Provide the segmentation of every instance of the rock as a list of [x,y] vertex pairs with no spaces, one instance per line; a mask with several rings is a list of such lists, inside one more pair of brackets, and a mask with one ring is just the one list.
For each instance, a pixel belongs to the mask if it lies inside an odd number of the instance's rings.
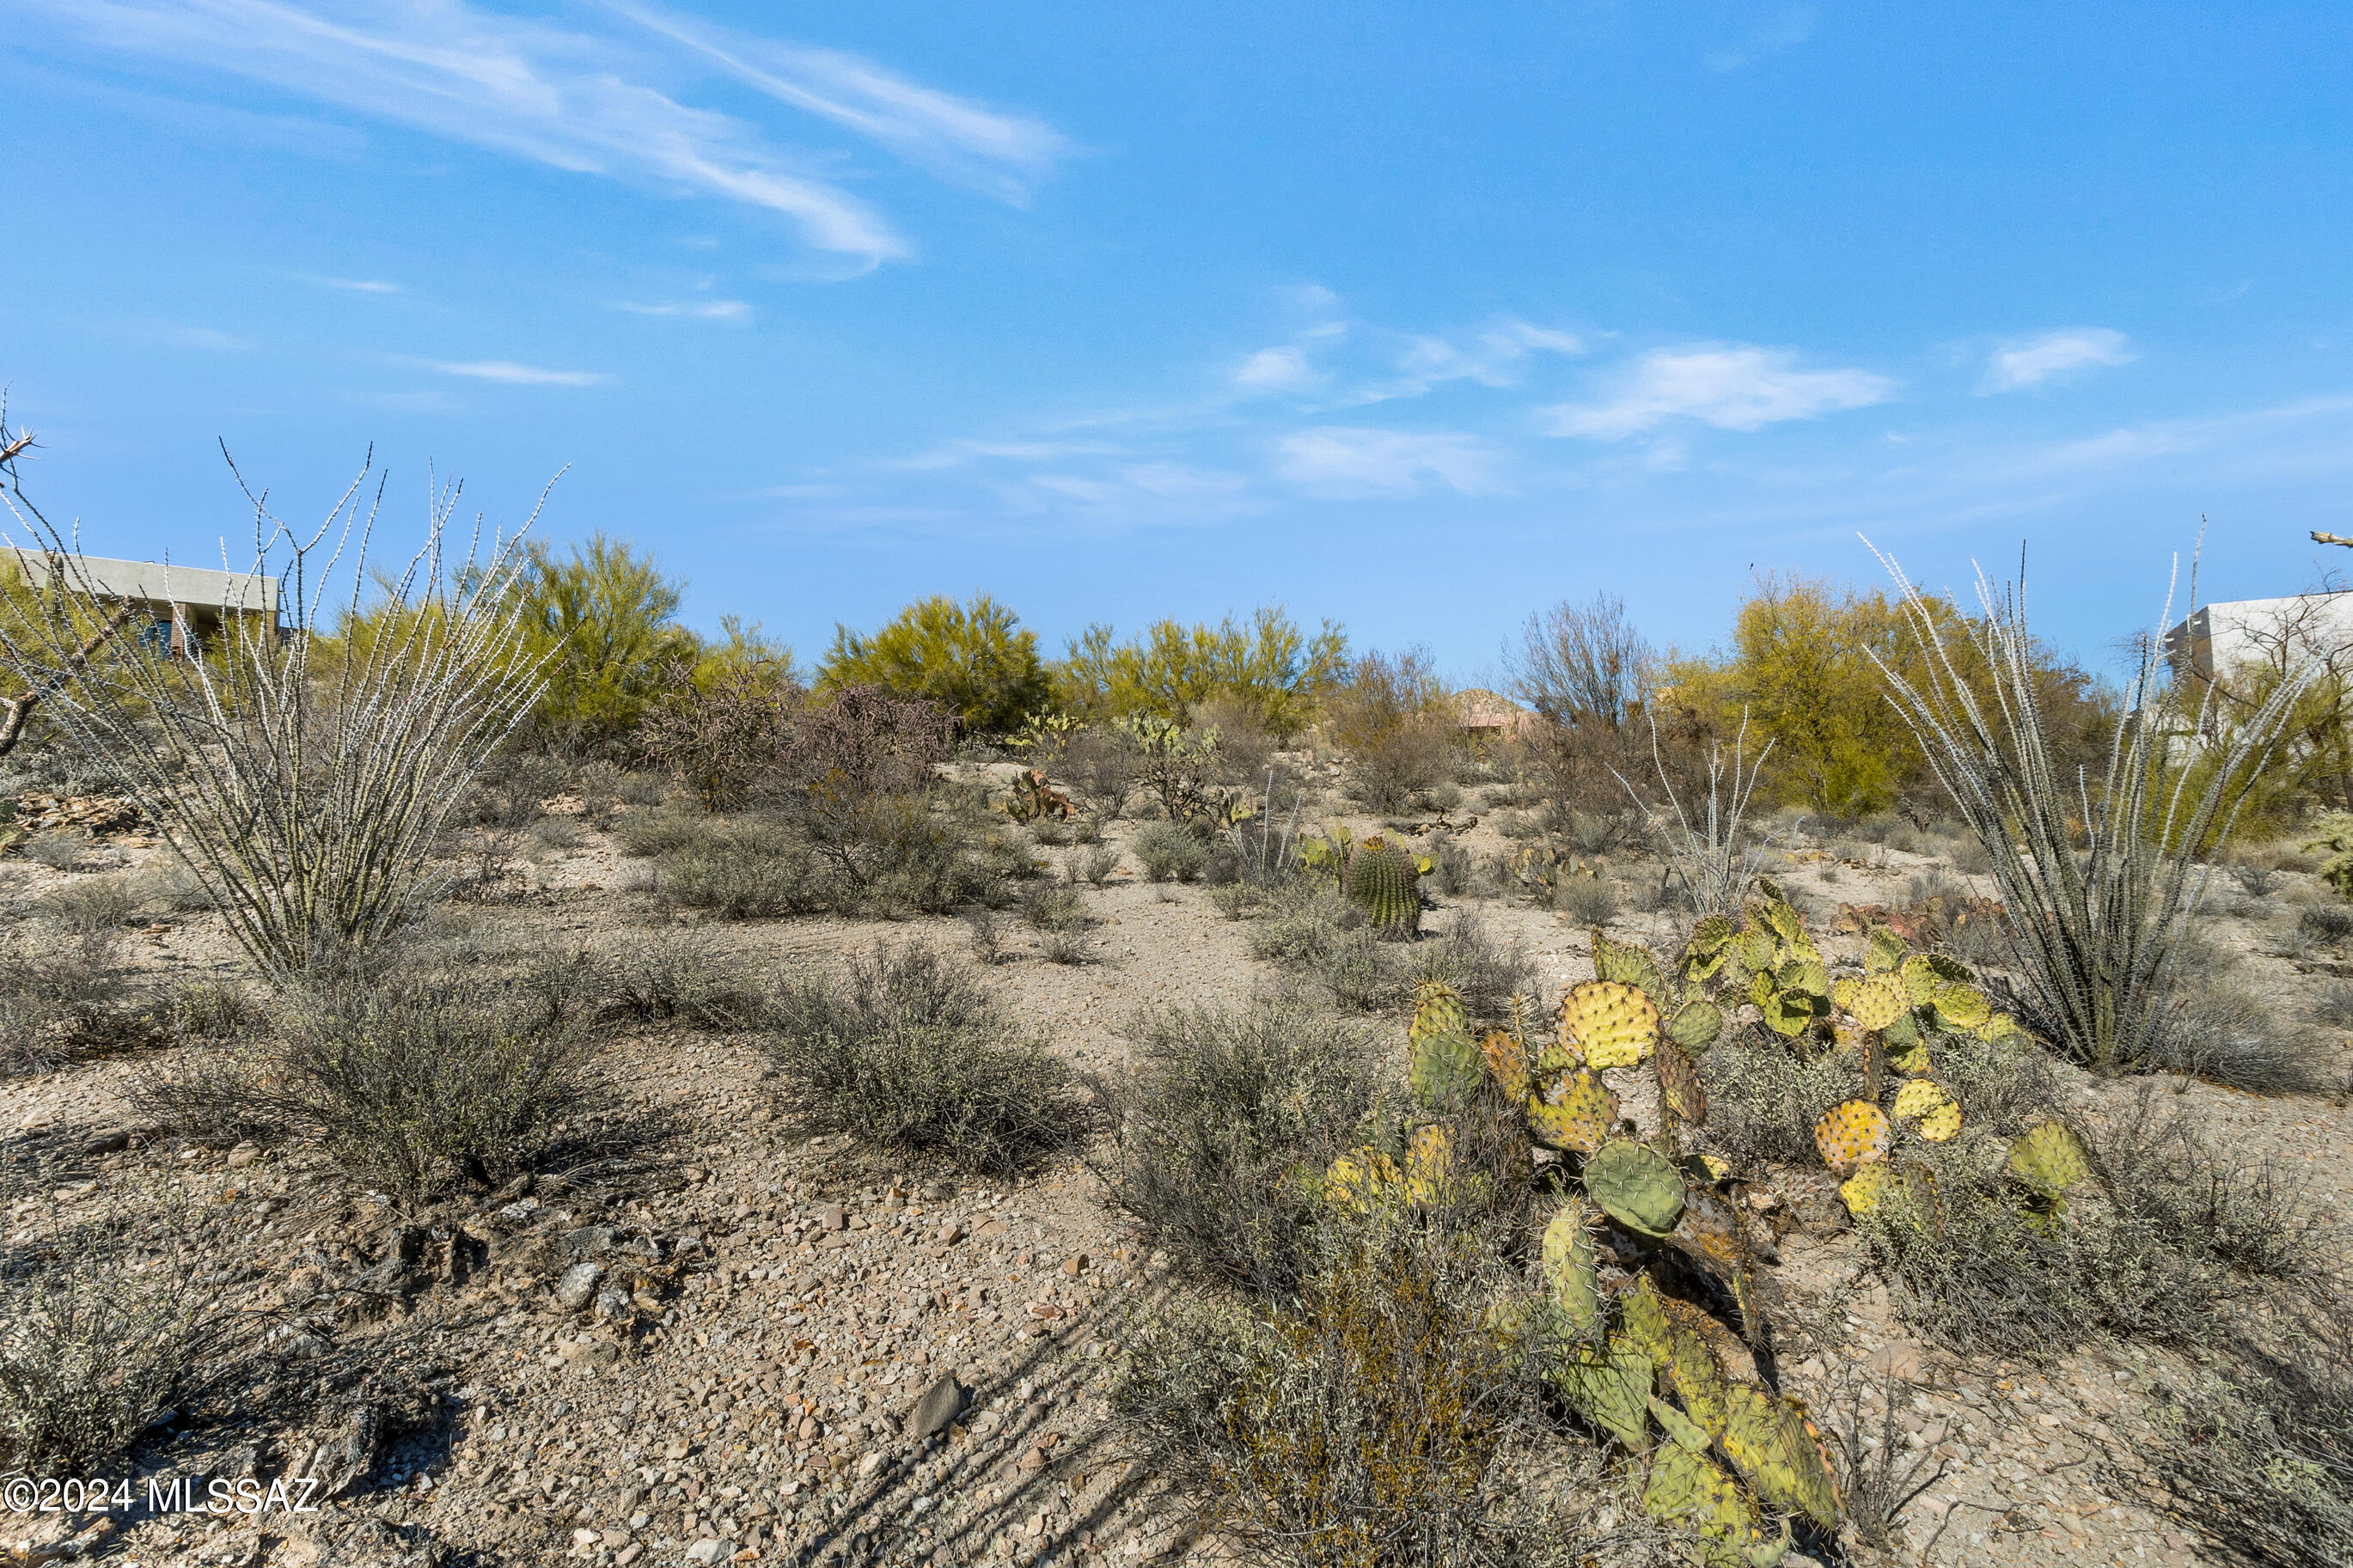
[[945,1430],[962,1410],[966,1397],[966,1391],[953,1375],[936,1380],[916,1401],[907,1421],[909,1435],[917,1439],[927,1438]]
[[632,1542],[616,1553],[614,1560],[617,1568],[629,1568],[643,1552],[643,1544],[639,1542]]
[[616,1287],[608,1286],[597,1293],[595,1300],[595,1314],[600,1321],[613,1321],[631,1316],[635,1310],[635,1305],[629,1294]]
[[1063,1273],[1070,1278],[1075,1279],[1081,1276],[1088,1268],[1090,1260],[1085,1254],[1078,1254],[1066,1260],[1062,1267]]
[[837,1232],[845,1230],[849,1224],[849,1217],[844,1206],[838,1205],[828,1205],[820,1210],[818,1217],[820,1226],[827,1231]]
[[604,1272],[602,1265],[591,1261],[585,1261],[569,1267],[559,1279],[554,1292],[558,1305],[567,1310],[577,1310],[589,1302]]
[[952,1221],[941,1226],[938,1235],[938,1241],[944,1245],[952,1245],[963,1238],[965,1233],[961,1225]]
[[259,1158],[259,1152],[256,1146],[249,1142],[240,1142],[228,1152],[227,1163],[230,1169],[242,1169],[253,1165]]
[[612,1226],[588,1226],[564,1232],[561,1238],[566,1249],[575,1258],[591,1258],[611,1250],[618,1234]]
[[706,1538],[697,1542],[688,1548],[684,1555],[689,1563],[706,1565],[717,1563],[726,1556],[732,1555],[726,1543],[712,1538]]
[[999,1237],[1008,1234],[1010,1226],[1002,1218],[993,1218],[979,1226],[976,1235],[987,1237]]
[[327,1499],[344,1495],[364,1478],[375,1463],[383,1436],[382,1425],[374,1409],[364,1404],[352,1410],[337,1434],[313,1449],[307,1462],[295,1468],[296,1475],[320,1482],[320,1495]]

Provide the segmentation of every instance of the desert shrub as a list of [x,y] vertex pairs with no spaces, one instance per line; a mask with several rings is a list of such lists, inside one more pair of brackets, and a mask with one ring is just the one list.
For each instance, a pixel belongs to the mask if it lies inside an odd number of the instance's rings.
[[475,782],[459,819],[468,830],[468,846],[476,862],[476,882],[486,885],[496,880],[545,816],[544,799],[564,788],[568,770],[557,759],[522,752],[511,752],[499,757]]
[[1316,719],[1321,700],[1345,675],[1346,640],[1340,627],[1328,620],[1310,637],[1280,605],[1264,605],[1254,611],[1247,626],[1228,616],[1217,626],[1165,620],[1149,626],[1142,637],[1116,643],[1112,626],[1098,623],[1068,643],[1065,657],[1053,669],[1058,708],[1094,723],[1140,717],[1182,726],[1195,721],[1197,710],[1224,697],[1245,706],[1263,730],[1281,741],[1295,736]]
[[1582,925],[1605,925],[1618,915],[1619,904],[1614,889],[1607,880],[1599,877],[1571,877],[1560,882],[1555,902],[1556,908]]
[[2271,1345],[2242,1344],[2232,1364],[2199,1379],[2179,1395],[2151,1457],[2154,1469],[2174,1494],[2177,1513],[2245,1561],[2309,1568],[2335,1568],[2353,1559],[2353,1353],[2341,1321],[2310,1315]]
[[2230,876],[2245,896],[2253,900],[2267,896],[2274,889],[2279,873],[2274,867],[2256,862],[2242,860],[2228,867]]
[[1919,1151],[1936,1179],[1943,1225],[1938,1235],[1891,1217],[1875,1218],[1862,1228],[1874,1258],[1894,1286],[1900,1312],[1928,1337],[1963,1353],[2048,1358],[2104,1331],[2202,1352],[2226,1348],[2233,1321],[2276,1284],[2297,1284],[2313,1277],[2323,1234],[2300,1194],[2266,1166],[2245,1170],[2215,1156],[2194,1124],[2180,1113],[2161,1114],[2146,1089],[2111,1121],[2082,1127],[2094,1177],[2069,1196],[2066,1214],[2049,1225],[2026,1210],[2002,1169],[2008,1139],[1981,1132]]
[[1384,951],[1392,956],[1401,1001],[1421,984],[1435,981],[1450,984],[1460,994],[1467,1009],[1477,1018],[1493,1019],[1504,1016],[1512,994],[1534,991],[1535,977],[1532,960],[1516,941],[1507,946],[1498,942],[1484,923],[1471,910],[1463,910],[1446,931],[1408,945],[1385,944]]
[[[1665,1561],[1607,1538],[1629,1507],[1609,1509],[1608,1527],[1596,1516],[1610,1500],[1595,1450],[1572,1446],[1564,1456],[1545,1411],[1540,1358],[1518,1356],[1491,1325],[1525,1294],[1482,1246],[1458,1232],[1390,1226],[1322,1235],[1295,1299],[1255,1307],[1209,1298],[1180,1303],[1134,1338],[1112,1403],[1155,1469],[1195,1495],[1218,1524],[1248,1532],[1265,1561],[1306,1568],[1576,1562],[1606,1546],[1614,1561]],[[1541,1436],[1552,1484],[1514,1482],[1507,1455],[1522,1458]]]
[[664,575],[651,557],[598,531],[561,555],[543,541],[529,544],[514,588],[525,632],[524,657],[543,671],[543,687],[532,709],[533,727],[554,742],[569,747],[610,745],[633,731],[659,693],[666,669],[693,656],[697,640],[675,621],[683,584]]
[[2321,1084],[2322,1074],[2306,1031],[2292,1023],[2274,998],[2243,979],[2232,977],[2179,985],[2145,1058],[2149,1069],[2181,1073],[2248,1092],[2274,1094],[2309,1091]]
[[839,626],[833,647],[818,668],[818,687],[821,692],[863,686],[935,707],[951,717],[960,733],[998,737],[1019,730],[1027,719],[1050,710],[1053,690],[1037,652],[1035,632],[1017,629],[1019,616],[982,593],[965,605],[937,595],[907,606],[892,622],[867,637]]
[[239,1320],[197,1277],[211,1262],[184,1241],[190,1228],[186,1196],[174,1183],[110,1184],[99,1192],[69,1204],[54,1195],[58,1171],[29,1167],[29,1192],[8,1191],[11,1235],[0,1260],[0,1474],[99,1475],[168,1409],[199,1396],[234,1364]]
[[2305,906],[2298,918],[2299,929],[2316,941],[2331,943],[2343,942],[2353,935],[2353,906],[2333,902],[2316,902]]
[[974,960],[986,967],[1005,962],[1010,955],[1005,946],[1002,919],[997,911],[984,907],[967,911],[962,916],[967,927]]
[[110,876],[79,878],[44,894],[35,904],[36,912],[63,930],[74,932],[125,925],[136,919],[149,891],[145,883],[122,873]]
[[599,1043],[591,1030],[553,1024],[505,991],[470,976],[428,979],[394,972],[336,976],[296,995],[254,1081],[254,1100],[320,1145],[347,1173],[413,1202],[461,1182],[488,1188],[539,1163],[555,1142],[556,1129],[587,1092],[586,1068]]
[[1277,742],[1265,728],[1257,706],[1231,694],[1219,694],[1195,707],[1190,717],[1194,729],[1216,734],[1214,768],[1218,781],[1247,789],[1265,786]]
[[1709,1107],[1704,1132],[1709,1147],[1732,1157],[1736,1167],[1763,1162],[1804,1163],[1818,1160],[1812,1131],[1825,1110],[1860,1092],[1862,1075],[1851,1065],[1827,1054],[1810,1059],[1789,1049],[1778,1037],[1761,1040],[1752,1029],[1731,1035],[1702,1057],[1698,1064]]
[[1021,1037],[1012,1020],[971,980],[924,950],[906,947],[856,961],[843,982],[801,980],[777,996],[765,1049],[786,1080],[784,1102],[814,1134],[848,1133],[876,1147],[939,1156],[966,1170],[988,1173],[1020,1170],[1083,1139],[1091,1121],[1065,1066],[1039,1045]]
[[787,657],[782,663],[760,660],[699,673],[681,661],[671,664],[662,696],[646,713],[638,728],[636,742],[649,759],[674,773],[707,812],[735,808],[745,804],[757,783],[781,764],[789,749],[802,694]]
[[1056,817],[1045,816],[1035,819],[1026,826],[1031,840],[1041,847],[1056,847],[1067,844],[1071,838],[1071,826]]
[[1053,769],[1054,776],[1064,784],[1075,803],[1089,817],[1101,822],[1115,820],[1123,814],[1137,787],[1134,733],[1114,723],[1091,724],[1064,739]]
[[124,959],[118,926],[99,923],[74,930],[29,926],[0,936],[0,1076],[49,1071],[91,1058],[162,1043],[169,1035],[165,997],[134,972]]
[[1191,882],[1199,877],[1210,859],[1210,846],[1197,833],[1180,822],[1157,821],[1142,824],[1132,839],[1129,847],[1150,882]]
[[1022,919],[1034,930],[1043,932],[1064,932],[1081,930],[1092,922],[1084,897],[1071,885],[1039,882],[1027,888],[1018,903]]
[[656,857],[682,850],[712,848],[722,841],[720,827],[711,819],[701,815],[677,811],[638,811],[618,818],[613,832],[623,855],[640,858]]
[[1419,648],[1393,657],[1376,652],[1365,654],[1352,666],[1347,682],[1326,699],[1328,733],[1351,755],[1351,788],[1366,803],[1381,812],[1410,810],[1417,798],[1444,781],[1455,763],[1455,723],[1430,654]]
[[1116,869],[1120,859],[1118,851],[1106,845],[1098,844],[1067,856],[1064,861],[1065,877],[1074,884],[1082,881],[1099,889],[1106,883]]
[[1968,888],[1939,867],[1932,866],[1908,879],[1906,885],[1906,896],[1909,903],[1915,906],[1926,905],[1931,899],[1951,900],[1967,896]]
[[1039,952],[1049,963],[1068,966],[1083,966],[1098,962],[1101,955],[1092,939],[1086,936],[1082,929],[1058,929],[1041,932],[1039,941]]
[[1525,736],[1526,752],[1541,771],[1555,799],[1575,805],[1600,807],[1592,815],[1605,821],[1624,800],[1618,776],[1636,772],[1640,748],[1632,721],[1643,704],[1647,676],[1656,658],[1648,642],[1626,618],[1621,599],[1599,593],[1588,604],[1563,602],[1528,620],[1516,648],[1507,650],[1514,694],[1532,709],[1539,721]]
[[527,836],[533,846],[542,850],[558,853],[576,850],[583,842],[582,831],[577,822],[570,816],[549,816],[542,818],[531,826]]
[[869,889],[879,879],[921,870],[941,846],[928,821],[933,765],[944,755],[952,720],[946,710],[932,703],[901,700],[873,687],[846,686],[828,691],[803,710],[785,766],[779,808],[842,884],[854,891]]
[[2353,982],[2338,980],[2324,982],[2314,987],[2307,999],[2307,1013],[2314,1022],[2328,1028],[2353,1031]]
[[1289,1293],[1299,1282],[1303,1235],[1316,1220],[1322,1171],[1352,1140],[1380,1095],[1379,1043],[1371,1030],[1291,1000],[1263,999],[1235,1009],[1170,1008],[1142,1015],[1128,1031],[1139,1058],[1136,1073],[1113,1095],[1116,1142],[1100,1167],[1116,1203],[1149,1227],[1173,1258],[1188,1270],[1271,1296]]
[[595,971],[601,995],[599,1016],[648,1022],[680,1021],[719,1031],[755,1027],[767,1015],[768,1002],[764,987],[742,959],[716,949],[708,942],[681,934],[643,939],[624,946],[596,963]]
[[1472,891],[1475,879],[1474,863],[1471,851],[1441,830],[1431,835],[1424,848],[1433,866],[1428,879],[1440,896],[1458,897]]
[[755,818],[719,823],[690,847],[671,850],[657,858],[657,896],[678,907],[704,910],[724,920],[759,919],[809,912],[825,902],[825,889],[807,845],[781,825]]
[[1250,947],[1254,958],[1284,964],[1310,963],[1338,935],[1364,924],[1362,913],[1347,903],[1329,879],[1302,877],[1271,886],[1258,907],[1262,912],[1262,921],[1250,933]]
[[58,871],[72,871],[90,853],[90,840],[87,834],[76,829],[50,829],[36,833],[24,842],[23,854],[36,863]]

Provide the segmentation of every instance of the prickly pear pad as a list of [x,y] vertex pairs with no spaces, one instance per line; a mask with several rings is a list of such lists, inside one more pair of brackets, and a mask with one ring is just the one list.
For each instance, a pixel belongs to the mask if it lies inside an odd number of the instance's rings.
[[1864,1030],[1875,1032],[1885,1030],[1911,1005],[1906,989],[1901,978],[1892,974],[1874,975],[1859,984],[1847,1008]]
[[1962,1122],[1960,1108],[1942,1088],[1926,1079],[1916,1079],[1901,1086],[1893,1107],[1897,1121],[1916,1121],[1919,1134],[1929,1142],[1946,1142],[1957,1133]]
[[2032,1190],[2047,1197],[2062,1197],[2067,1189],[2089,1174],[2089,1159],[2078,1137],[2057,1120],[2046,1120],[2030,1128],[2012,1143],[2006,1163],[2010,1172]]
[[1619,1119],[1619,1103],[1615,1095],[1589,1070],[1580,1069],[1561,1076],[1527,1101],[1526,1116],[1533,1136],[1550,1148],[1590,1155],[1612,1134]]
[[1582,1175],[1587,1192],[1612,1219],[1632,1230],[1662,1238],[1672,1232],[1685,1205],[1685,1188],[1680,1173],[1663,1155],[1629,1138],[1610,1139],[1588,1160]]
[[1530,1067],[1524,1043],[1513,1033],[1503,1029],[1489,1032],[1481,1043],[1481,1052],[1488,1070],[1505,1097],[1515,1103],[1526,1100],[1531,1090]]
[[1843,1177],[1852,1173],[1860,1164],[1885,1160],[1892,1144],[1892,1130],[1885,1115],[1872,1102],[1856,1099],[1833,1107],[1819,1121],[1813,1132],[1816,1145],[1829,1169]]
[[1620,982],[1595,980],[1569,987],[1562,1001],[1563,1031],[1577,1041],[1587,1062],[1597,1068],[1633,1066],[1648,1057],[1658,1036],[1658,1008],[1640,988]]
[[1691,1124],[1704,1121],[1708,1104],[1696,1068],[1680,1046],[1672,1038],[1661,1038],[1653,1048],[1652,1064],[1664,1102],[1675,1116]]

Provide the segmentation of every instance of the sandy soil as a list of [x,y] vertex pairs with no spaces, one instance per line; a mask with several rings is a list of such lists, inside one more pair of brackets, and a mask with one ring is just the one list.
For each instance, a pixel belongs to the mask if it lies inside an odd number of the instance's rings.
[[[362,1430],[364,1389],[329,1388],[290,1420],[252,1411],[246,1425],[158,1433],[146,1462],[178,1475],[325,1476],[341,1489],[316,1513],[217,1517],[136,1508],[80,1538],[114,1563],[582,1562],[609,1564],[860,1560],[1139,1563],[1222,1552],[1119,1455],[1101,1428],[1108,1347],[1122,1316],[1168,1286],[1159,1260],[1075,1162],[1015,1184],[965,1180],[797,1137],[770,1110],[770,1069],[753,1041],[664,1027],[622,1040],[603,1066],[624,1103],[673,1119],[670,1144],[641,1166],[404,1217],[307,1154],[192,1145],[142,1125],[121,1092],[151,1061],[122,1058],[0,1084],[9,1156],[55,1159],[66,1203],[141,1182],[167,1184],[194,1204],[225,1289],[285,1325],[277,1354],[406,1370],[417,1429],[387,1441]],[[2186,1369],[2144,1348],[2103,1349],[2047,1368],[1960,1364],[1907,1337],[1834,1225],[1785,1237],[1780,1263],[1787,1385],[1826,1406],[1841,1368],[1892,1369],[1910,1384],[1899,1419],[1906,1451],[1931,1450],[1942,1474],[1907,1510],[1894,1561],[1978,1564],[2212,1562],[2141,1466],[2154,1397]],[[1124,1026],[1141,1008],[1236,1000],[1296,981],[1250,959],[1245,925],[1224,918],[1202,888],[1148,885],[1127,858],[1108,886],[1090,890],[1094,963],[1050,964],[1008,925],[1013,955],[986,977],[1050,1048],[1094,1073],[1125,1070]],[[606,835],[586,830],[577,849],[520,866],[502,894],[460,906],[482,940],[560,953],[681,925],[630,889],[644,879]],[[2333,1218],[2344,1206],[2347,1108],[2336,1099],[2266,1100],[2184,1082],[2179,1091],[2234,1152],[2302,1172]],[[776,978],[832,970],[880,942],[970,951],[966,926],[948,918],[885,924],[819,918],[691,927],[693,940],[740,953]],[[1438,899],[1429,927],[1471,914],[1530,954],[1547,995],[1590,974],[1584,932],[1552,910],[1491,895]],[[1816,905],[1898,903],[1923,858],[1876,848],[1843,862],[1802,838],[1774,869]],[[171,914],[130,937],[141,964],[183,978],[239,972],[214,916]],[[153,844],[118,837],[72,872],[10,862],[0,889],[20,913],[79,878],[161,864]],[[2218,925],[2267,984],[2308,984],[2290,962],[2260,952],[2308,879],[2283,875],[2281,890]],[[90,1520],[12,1513],[0,1532],[53,1545]],[[645,1333],[619,1334],[607,1292],[638,1281],[651,1305]],[[1493,816],[1454,837],[1482,860],[1513,848]],[[1625,912],[1612,934],[1665,941],[1672,917]],[[1824,1208],[1807,1172],[1776,1174],[1801,1213]],[[382,1289],[356,1307],[350,1289],[372,1279]]]

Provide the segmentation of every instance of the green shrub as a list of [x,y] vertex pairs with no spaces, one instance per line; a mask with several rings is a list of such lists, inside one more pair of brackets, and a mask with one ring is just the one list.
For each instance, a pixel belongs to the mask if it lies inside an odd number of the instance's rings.
[[1210,847],[1200,836],[1184,824],[1167,821],[1155,821],[1142,825],[1131,841],[1130,847],[1150,882],[1192,882],[1199,878],[1210,858]]
[[1139,1059],[1136,1074],[1114,1094],[1117,1142],[1102,1170],[1114,1202],[1153,1230],[1156,1242],[1186,1268],[1271,1296],[1287,1293],[1299,1283],[1303,1233],[1315,1222],[1322,1171],[1350,1143],[1380,1094],[1380,1044],[1371,1030],[1291,1000],[1267,999],[1231,1010],[1170,1008],[1145,1015],[1129,1031]]
[[953,716],[959,730],[966,735],[1001,736],[1018,731],[1029,718],[1050,710],[1052,689],[1038,654],[1034,631],[1018,630],[1018,616],[983,593],[964,605],[940,595],[906,606],[895,619],[868,637],[841,626],[817,676],[820,692],[866,684],[901,698],[933,702]]
[[665,852],[657,861],[657,893],[666,900],[680,907],[704,910],[723,919],[744,920],[806,913],[823,906],[825,891],[808,847],[787,829],[776,824],[753,819],[713,825],[713,830],[691,846]]
[[1608,881],[1599,877],[1571,877],[1561,880],[1555,900],[1556,908],[1581,925],[1591,926],[1606,925],[1618,915],[1619,906],[1615,891]]
[[174,1182],[109,1183],[104,1189],[69,1204],[54,1195],[62,1173],[36,1165],[12,1168],[10,1177],[29,1176],[31,1191],[0,1190],[12,1218],[8,1265],[0,1270],[0,1473],[86,1477],[102,1473],[168,1409],[208,1387],[235,1358],[239,1319],[197,1277],[215,1263],[185,1240],[195,1227],[185,1194]]
[[1327,620],[1312,638],[1278,605],[1257,609],[1246,626],[1229,615],[1217,626],[1165,620],[1149,626],[1142,637],[1116,643],[1112,626],[1097,623],[1071,641],[1053,673],[1059,708],[1097,725],[1114,719],[1145,717],[1185,727],[1196,722],[1198,710],[1224,698],[1250,714],[1271,737],[1288,741],[1316,720],[1324,698],[1345,678],[1346,637],[1337,625]]
[[1041,1047],[1021,1037],[1013,1023],[974,982],[924,950],[909,948],[855,962],[844,982],[801,980],[779,995],[765,1047],[785,1079],[784,1101],[812,1134],[849,1133],[877,1148],[936,1155],[969,1171],[994,1173],[1021,1170],[1082,1140],[1091,1122],[1068,1068]]
[[540,662],[543,689],[532,713],[541,731],[574,744],[609,745],[636,728],[673,663],[692,660],[698,641],[674,620],[684,585],[662,574],[651,558],[599,531],[562,556],[546,542],[526,543],[527,564],[518,584],[524,629],[523,658]]
[[1547,1415],[1540,1358],[1514,1356],[1494,1321],[1526,1316],[1526,1290],[1479,1242],[1442,1228],[1373,1227],[1322,1235],[1297,1295],[1262,1307],[1227,1304],[1215,1298],[1178,1301],[1133,1339],[1113,1405],[1142,1446],[1149,1469],[1198,1497],[1212,1521],[1250,1535],[1256,1556],[1288,1568],[1366,1568],[1412,1563],[1666,1563],[1660,1534],[1603,1478],[1599,1453],[1572,1439],[1564,1447]]

